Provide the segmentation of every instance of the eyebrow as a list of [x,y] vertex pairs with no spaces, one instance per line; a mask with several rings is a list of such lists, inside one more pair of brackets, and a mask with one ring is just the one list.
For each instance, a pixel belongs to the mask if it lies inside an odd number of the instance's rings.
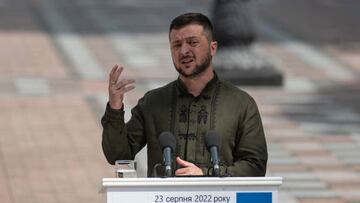
[[[186,37],[185,40],[188,40],[200,38],[197,36],[189,36],[191,37]],[[177,43],[183,40],[176,40],[170,43]]]

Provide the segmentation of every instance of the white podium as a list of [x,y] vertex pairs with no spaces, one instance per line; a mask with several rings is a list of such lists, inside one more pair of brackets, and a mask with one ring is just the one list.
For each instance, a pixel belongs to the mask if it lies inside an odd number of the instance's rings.
[[282,177],[228,177],[224,178],[206,177],[177,177],[175,178],[104,178],[102,181],[102,187],[101,192],[106,194],[107,203],[187,203],[191,202],[196,203],[278,203],[278,188],[282,183]]

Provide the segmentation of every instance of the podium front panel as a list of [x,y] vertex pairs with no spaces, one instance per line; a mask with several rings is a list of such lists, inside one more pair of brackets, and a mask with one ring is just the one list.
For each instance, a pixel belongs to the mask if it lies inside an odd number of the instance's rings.
[[283,182],[281,178],[263,178],[168,178],[164,179],[160,178],[148,178],[134,179],[130,178],[126,179],[103,179],[103,186],[102,191],[106,193],[107,201],[109,203],[187,203],[191,202],[198,203],[278,203],[278,186]]

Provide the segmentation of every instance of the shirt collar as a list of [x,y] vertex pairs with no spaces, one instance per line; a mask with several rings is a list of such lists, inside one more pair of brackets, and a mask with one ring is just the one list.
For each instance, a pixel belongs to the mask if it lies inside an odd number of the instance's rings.
[[[207,83],[205,87],[202,91],[198,97],[202,97],[205,99],[210,99],[213,91],[211,90],[214,90],[219,79],[215,71],[214,73],[214,77]],[[188,92],[185,85],[181,80],[179,77],[176,82],[177,86],[178,94],[179,97],[186,97],[186,96],[190,97],[194,97],[193,95]]]

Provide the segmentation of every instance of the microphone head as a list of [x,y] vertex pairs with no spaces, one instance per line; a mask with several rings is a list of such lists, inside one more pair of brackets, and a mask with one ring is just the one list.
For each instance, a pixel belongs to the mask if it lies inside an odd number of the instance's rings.
[[214,146],[218,148],[219,150],[221,143],[221,139],[217,132],[213,131],[209,131],[205,136],[205,143],[207,148],[209,149],[209,148]]
[[176,146],[176,139],[174,135],[170,132],[162,132],[159,137],[158,139],[159,141],[160,146],[162,150],[167,147],[170,147],[172,151],[173,150],[174,150]]

